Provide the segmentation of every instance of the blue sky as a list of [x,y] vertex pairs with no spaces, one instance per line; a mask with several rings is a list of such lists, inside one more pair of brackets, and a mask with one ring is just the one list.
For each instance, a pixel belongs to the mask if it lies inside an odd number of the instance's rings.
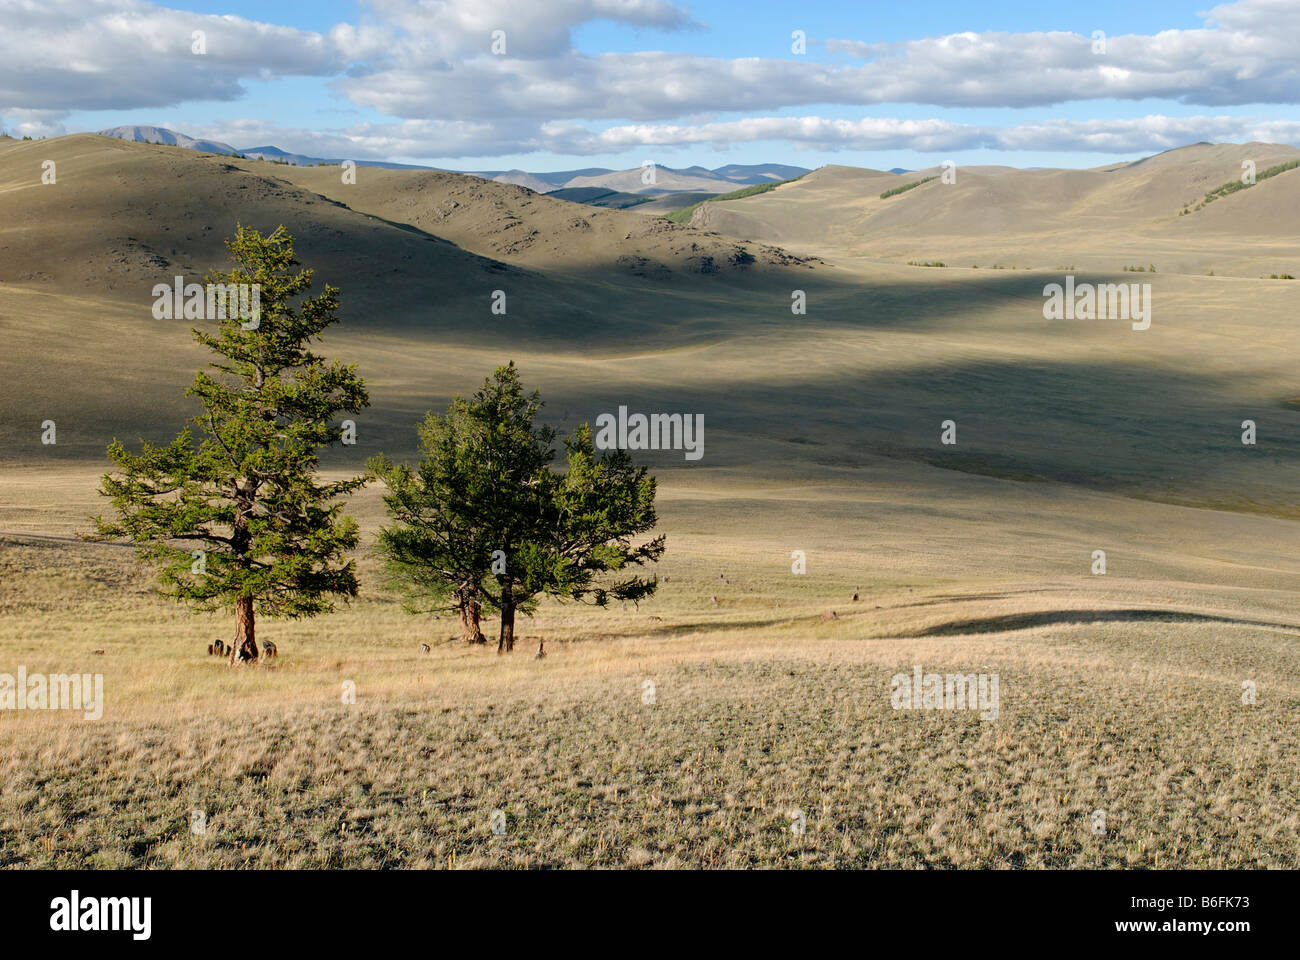
[[[0,0],[0,116],[13,132],[53,134],[128,124],[153,124],[246,147],[268,144],[315,155],[406,161],[459,169],[632,167],[647,159],[670,166],[770,162],[919,168],[941,162],[1082,167],[1131,158],[1200,139],[1300,141],[1300,1],[1242,0],[1218,6],[1194,2],[996,3],[946,2],[898,3],[624,0],[457,0],[421,5],[412,0],[293,2],[196,2],[170,8],[131,0],[49,0],[49,18]],[[189,50],[190,29],[205,30],[208,50],[201,58]],[[489,33],[505,29],[507,56],[492,55]],[[791,31],[807,35],[807,53],[791,52]],[[1097,29],[1106,33],[1106,50],[1090,49]]]

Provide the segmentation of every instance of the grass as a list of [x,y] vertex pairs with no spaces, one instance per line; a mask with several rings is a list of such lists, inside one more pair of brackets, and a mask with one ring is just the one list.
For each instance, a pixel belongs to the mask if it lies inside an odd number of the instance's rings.
[[[410,617],[375,588],[376,564],[362,552],[363,598],[314,622],[261,622],[282,653],[276,664],[231,669],[202,648],[231,629],[227,618],[191,615],[150,595],[148,575],[124,548],[10,535],[0,540],[3,669],[104,674],[105,718],[7,711],[0,716],[0,863],[5,866],[138,868],[717,867],[1296,867],[1300,842],[1300,772],[1294,764],[1300,659],[1286,576],[1265,571],[1280,520],[1237,527],[1232,548],[1250,575],[1224,582],[1218,558],[1191,569],[1193,528],[1223,549],[1204,512],[1100,498],[1069,507],[1094,533],[1080,546],[1060,523],[1060,491],[981,480],[1002,493],[971,514],[1015,513],[1015,530],[956,524],[947,508],[881,507],[872,493],[699,486],[666,488],[662,513],[671,544],[661,594],[634,610],[543,606],[513,658],[450,641],[452,623]],[[890,678],[919,664],[928,671],[998,673],[1002,698],[995,722],[966,711],[894,711]],[[40,501],[49,536],[63,536],[91,503],[81,477],[14,470],[4,492]],[[1149,546],[1179,538],[1180,552],[1135,558],[1113,545],[1109,577],[1087,575],[1087,547],[1105,534],[1103,516]],[[810,573],[790,575],[788,530],[799,530]],[[378,515],[374,490],[355,505],[369,535]],[[1258,684],[1258,704],[1242,704],[1242,681]],[[1106,811],[1107,834],[1092,834],[1093,811]],[[546,639],[547,659],[530,657],[535,639]],[[355,703],[342,702],[343,682],[355,684]],[[191,832],[195,810],[206,818],[203,834]],[[927,477],[906,466],[913,489]],[[980,563],[958,563],[976,548]]]
[[[359,418],[358,445],[331,453],[330,475],[356,471],[374,452],[407,458],[419,418],[512,357],[547,399],[546,422],[567,429],[617,406],[708,415],[706,459],[693,465],[671,450],[640,455],[660,479],[660,529],[669,539],[660,594],[636,610],[543,605],[510,659],[447,642],[453,623],[409,616],[378,588],[375,559],[360,552],[361,598],[311,622],[259,621],[259,636],[280,648],[276,663],[232,670],[203,651],[233,625],[158,601],[129,549],[79,542],[109,439],[167,441],[191,411],[182,394],[201,362],[185,324],[159,325],[124,277],[109,295],[89,272],[0,286],[0,319],[11,347],[0,361],[0,671],[102,673],[107,700],[103,719],[0,710],[0,861],[9,866],[807,866],[1297,867],[1300,830],[1297,496],[1300,422],[1287,286],[1258,279],[1294,257],[1290,247],[1206,248],[1190,260],[1171,245],[1000,243],[986,232],[944,245],[927,236],[883,262],[849,256],[822,269],[689,278],[676,265],[693,252],[726,257],[732,247],[662,222],[529,200],[592,229],[567,268],[542,249],[499,272],[465,258],[460,249],[505,256],[520,230],[447,221],[457,247],[375,223],[355,235],[341,208],[312,201],[314,237],[344,236],[357,261],[306,244],[303,260],[344,287],[345,320],[321,348],[369,377],[374,405]],[[1125,322],[1044,323],[1041,276],[1021,269],[904,271],[907,255],[963,263],[1071,262],[1100,277],[1117,263],[1162,258],[1155,323],[1142,333]],[[1000,716],[892,710],[889,678],[918,664],[934,671],[999,674]],[[608,272],[609,244],[641,228],[676,275],[659,283]],[[84,215],[65,221],[78,243],[47,244],[51,222],[34,215],[46,270],[83,261]],[[852,231],[826,228],[850,203],[834,192],[811,222],[823,247],[852,251]],[[443,236],[442,206],[422,203],[392,216]],[[351,504],[369,543],[383,510],[373,488]],[[509,287],[511,314],[482,323],[488,291]],[[753,204],[772,212],[817,192],[810,183]],[[329,170],[274,169],[326,191]],[[369,263],[407,264],[405,271],[368,284]],[[398,182],[376,170],[367,209]],[[86,174],[79,206],[102,193],[103,177]],[[789,291],[798,285],[811,309],[792,320]],[[1235,278],[1210,284],[1188,272],[1210,266]],[[58,446],[40,444],[38,425],[58,421]],[[1242,445],[1240,423],[1258,419],[1259,444]],[[940,424],[957,422],[959,446],[940,445]],[[807,551],[808,574],[791,574],[791,551]],[[1089,573],[1094,551],[1107,553],[1107,574]],[[1093,811],[1106,811],[1107,833],[1092,835]],[[212,212],[167,221],[199,228]],[[208,818],[202,837],[189,829],[194,810]],[[1241,702],[1244,682],[1257,684],[1258,703]]]
[[704,200],[668,214],[664,215],[666,219],[678,223],[689,223],[696,209],[705,203],[711,203],[736,200],[765,193],[785,184],[792,183],[802,178],[802,175],[790,179],[752,185]]
[[[1295,700],[1255,709],[1248,724],[1230,688],[1160,668],[1148,654],[1132,665],[1115,663],[1115,652],[1142,643],[1137,630],[1095,637],[1092,661],[1070,657],[1070,642],[1044,644],[1064,657],[1063,670],[1033,664],[1003,643],[982,651],[1015,701],[994,724],[970,715],[895,713],[887,696],[889,675],[908,663],[825,641],[759,660],[746,657],[741,642],[705,661],[677,646],[678,662],[588,656],[589,677],[567,666],[498,664],[488,654],[473,658],[476,671],[501,673],[489,692],[450,692],[428,679],[462,651],[442,651],[426,668],[426,696],[364,697],[355,706],[322,703],[232,717],[220,713],[114,725],[29,739],[6,750],[3,838],[5,865],[123,868],[634,867],[1296,867],[1298,779],[1289,760]],[[927,646],[926,667],[965,669],[970,656],[955,642]],[[1107,810],[1108,836],[1093,837],[1090,817]],[[195,809],[207,817],[202,837],[186,829]],[[655,703],[642,702],[644,675],[656,682]],[[505,832],[495,836],[491,818],[505,813]],[[806,818],[806,834],[792,832],[791,816]],[[1196,648],[1212,642],[1207,631],[1190,639]]]
[[611,189],[593,188],[581,188],[564,188],[547,191],[544,195],[592,206],[605,207],[616,209],[626,209],[652,202],[655,198],[651,196],[633,194]]

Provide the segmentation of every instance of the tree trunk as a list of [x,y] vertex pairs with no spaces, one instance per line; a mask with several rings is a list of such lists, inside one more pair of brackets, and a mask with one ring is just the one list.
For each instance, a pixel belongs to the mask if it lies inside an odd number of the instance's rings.
[[501,617],[498,654],[512,652],[514,644],[514,632],[515,606],[510,588],[507,586],[503,588],[501,606]]
[[[236,624],[235,638],[230,648],[230,665],[241,662],[255,662],[258,658],[258,651],[255,639],[254,601],[252,597],[238,597],[235,602]],[[232,531],[232,546],[241,563],[247,560],[246,555],[252,542],[248,527],[248,521],[254,489],[250,482],[237,481],[235,485],[235,496],[238,503]]]
[[485,644],[487,641],[480,628],[481,604],[471,591],[463,591],[458,602],[463,634],[463,641],[472,644]]
[[236,599],[236,633],[234,641],[231,646],[230,663],[258,660],[258,650],[255,639],[254,600],[250,597],[241,597]]

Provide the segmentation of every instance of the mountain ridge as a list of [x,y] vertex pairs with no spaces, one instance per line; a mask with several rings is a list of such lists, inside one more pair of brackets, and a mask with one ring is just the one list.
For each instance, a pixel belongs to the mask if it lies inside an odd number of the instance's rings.
[[[681,169],[661,165],[656,168],[656,184],[641,184],[642,169],[618,170],[596,167],[550,172],[533,172],[520,169],[475,171],[451,170],[447,171],[525,187],[542,194],[561,189],[599,187],[629,193],[661,194],[691,190],[714,189],[718,193],[728,192],[736,187],[786,179],[809,172],[804,168],[780,164],[765,163],[752,165],[732,164],[711,170],[697,165]],[[339,165],[347,158],[324,158],[287,151],[271,144],[240,149],[222,141],[197,138],[163,127],[152,125],[124,125],[97,131],[99,135],[135,142],[156,143],[207,152],[240,156],[298,166]],[[369,160],[355,160],[356,166],[396,170],[443,170],[433,166]],[[667,174],[672,182],[684,181],[689,185],[672,190],[657,183],[660,172]]]

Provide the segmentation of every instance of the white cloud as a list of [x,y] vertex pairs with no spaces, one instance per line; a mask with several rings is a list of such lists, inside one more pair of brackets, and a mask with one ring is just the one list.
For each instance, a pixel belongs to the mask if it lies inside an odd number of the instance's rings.
[[68,132],[62,121],[64,113],[60,111],[23,110],[9,110],[3,116],[4,123],[0,123],[0,128],[10,136],[18,138],[29,136],[35,138],[61,136]]
[[394,157],[469,158],[540,152],[576,156],[612,155],[632,151],[672,151],[705,146],[721,150],[740,143],[783,142],[801,150],[840,151],[910,150],[926,153],[976,150],[1076,152],[1119,154],[1151,153],[1197,141],[1256,141],[1300,143],[1300,121],[1265,120],[1227,116],[1172,117],[1151,115],[1135,118],[1083,121],[1052,121],[1003,127],[967,124],[938,120],[906,120],[886,117],[849,120],[818,117],[751,117],[722,122],[618,125],[599,130],[565,120],[503,126],[489,122],[412,120],[393,123],[365,123],[330,132],[269,127],[261,122],[202,128],[186,132],[243,146],[272,142],[314,156],[361,159],[390,159]]
[[[86,110],[165,106],[189,100],[232,100],[244,95],[241,81],[252,78],[293,75],[335,76],[345,68],[346,60],[336,43],[318,34],[227,16],[213,16],[170,10],[135,0],[0,0],[0,104],[16,109]],[[205,33],[206,54],[193,53],[193,31]]]
[[[588,155],[633,149],[780,140],[809,148],[951,150],[970,148],[1124,151],[1149,149],[1192,139],[1221,139],[1267,133],[1271,139],[1296,139],[1293,123],[1206,117],[1034,123],[995,129],[949,121],[867,117],[851,120],[773,115],[790,109],[903,103],[951,107],[1037,107],[1077,100],[1162,98],[1210,106],[1300,102],[1300,4],[1293,0],[1240,0],[1210,9],[1201,28],[1108,37],[1104,54],[1094,54],[1092,36],[1065,32],[966,32],[887,44],[844,39],[824,41],[835,62],[806,57],[729,59],[658,51],[588,53],[574,49],[573,30],[596,19],[666,31],[698,28],[683,6],[666,0],[368,0],[371,13],[362,24],[340,24],[323,34],[246,20],[171,10],[137,0],[0,0],[0,109],[10,119],[27,110],[30,122],[54,130],[69,110],[159,108],[189,101],[235,99],[250,79],[292,75],[324,76],[351,103],[394,119],[328,132],[279,130],[241,139],[232,128],[209,132],[242,146],[254,139],[322,155],[459,157],[540,151]],[[207,55],[190,52],[195,28],[207,32]],[[506,57],[491,53],[493,30],[505,31]]]
[[1196,104],[1296,103],[1300,98],[1300,5],[1291,0],[1241,0],[1216,7],[1205,15],[1210,26],[1191,30],[1166,30],[1150,36],[1132,34],[1104,37],[1104,53],[1094,53],[1092,35],[1057,32],[1021,33],[969,33],[889,44],[869,44],[846,40],[827,40],[827,51],[863,61],[868,74],[877,85],[877,101],[956,106],[1032,106],[1101,98],[1137,99],[1155,97]]
[[369,0],[368,4],[390,28],[381,45],[366,53],[388,53],[394,61],[411,66],[435,66],[441,61],[461,61],[491,54],[492,34],[499,30],[505,34],[506,54],[513,59],[559,59],[572,52],[572,29],[587,22],[606,20],[630,26],[674,30],[698,26],[682,6],[663,0],[474,0]]
[[[944,106],[1033,106],[1097,98],[1167,98],[1195,104],[1294,103],[1300,100],[1300,5],[1291,0],[1240,0],[1211,9],[1203,28],[1109,37],[1104,55],[1093,54],[1091,37],[1073,33],[962,33],[891,44],[828,39],[825,49],[852,60],[829,64],[806,58],[719,58],[659,52],[587,54],[573,49],[572,29],[600,18],[638,27],[681,29],[696,26],[682,7],[664,0],[371,0],[377,22],[359,26],[342,23],[324,35],[242,19],[173,11],[137,0],[0,0],[0,103],[28,109],[96,109],[162,106],[194,99],[231,99],[242,95],[242,81],[261,76],[311,75],[336,77],[337,88],[356,104],[406,119],[672,120],[694,112],[755,111],[822,104],[861,105],[904,103]],[[191,54],[191,32],[207,31],[208,54]],[[492,55],[491,34],[505,30],[507,57]]]
[[[469,32],[454,11],[466,5],[464,0],[435,5],[439,13],[422,18],[410,13],[418,6],[406,0],[384,0],[381,6],[404,31],[383,62],[337,86],[351,100],[389,115],[414,119],[461,119],[468,110],[478,117],[505,119],[666,121],[699,112],[745,112],[825,104],[862,105],[901,103],[954,107],[1032,107],[1082,100],[1159,98],[1212,106],[1300,102],[1300,5],[1293,0],[1242,0],[1210,10],[1205,28],[1106,38],[1105,53],[1094,53],[1091,32],[962,33],[887,44],[827,39],[824,48],[848,61],[827,63],[807,58],[718,58],[662,52],[588,54],[571,49],[557,38],[569,25],[591,15],[590,3],[562,3],[561,24],[532,40],[532,21],[525,16],[507,35],[530,44],[525,51],[502,58],[488,52],[487,28],[497,14],[481,16]],[[417,31],[446,23],[453,28],[430,49],[428,36]]]
[[564,145],[571,152],[593,154],[616,153],[635,148],[674,147],[701,145],[723,147],[742,142],[783,141],[807,148],[867,150],[887,149],[944,150],[984,146],[987,135],[981,127],[937,120],[903,120],[892,118],[866,118],[854,121],[808,116],[804,117],[753,117],[732,121],[686,125],[622,125],[596,132],[574,125],[552,124],[542,129],[552,146]]

